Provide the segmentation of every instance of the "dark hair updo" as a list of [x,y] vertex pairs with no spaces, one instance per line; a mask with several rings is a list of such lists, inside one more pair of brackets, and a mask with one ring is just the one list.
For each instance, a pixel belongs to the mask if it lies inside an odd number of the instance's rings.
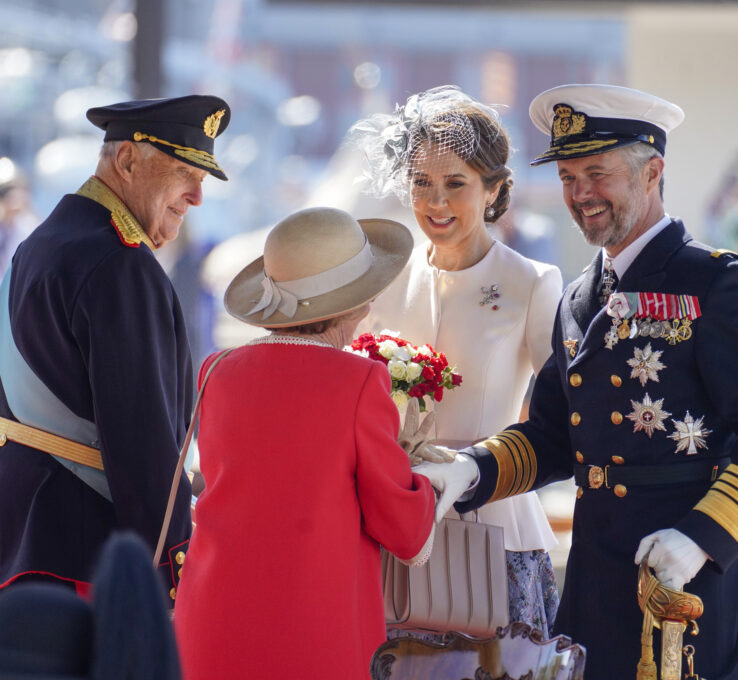
[[440,112],[429,120],[420,119],[410,130],[410,148],[406,157],[408,170],[416,156],[420,146],[425,142],[454,151],[463,161],[479,173],[486,189],[491,189],[499,183],[499,190],[495,201],[485,207],[485,222],[496,222],[508,209],[513,182],[511,169],[506,165],[510,152],[509,138],[495,115],[478,107],[472,101],[459,103],[455,108]]

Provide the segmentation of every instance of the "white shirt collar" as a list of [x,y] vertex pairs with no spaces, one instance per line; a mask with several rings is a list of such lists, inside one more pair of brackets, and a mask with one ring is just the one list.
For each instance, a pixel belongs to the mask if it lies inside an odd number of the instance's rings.
[[604,270],[605,257],[611,259],[614,271],[620,280],[629,267],[646,245],[662,231],[667,226],[672,222],[672,219],[667,213],[661,219],[625,248],[614,258],[609,258],[604,247],[602,249],[602,266]]

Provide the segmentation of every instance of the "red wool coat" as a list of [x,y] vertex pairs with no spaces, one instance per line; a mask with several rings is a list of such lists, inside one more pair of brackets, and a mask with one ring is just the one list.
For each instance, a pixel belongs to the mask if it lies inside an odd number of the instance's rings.
[[[199,444],[202,472],[207,486],[197,504],[197,525],[185,562],[176,600],[175,625],[186,680],[211,680],[243,678],[347,680],[369,678],[369,662],[374,649],[385,640],[380,571],[379,543],[403,559],[417,555],[427,538],[433,521],[434,495],[426,479],[411,472],[406,453],[396,444],[399,418],[389,394],[390,378],[383,364],[321,345],[274,344],[245,345],[224,358],[212,372],[201,405]],[[201,368],[200,381],[212,361],[211,356]]]

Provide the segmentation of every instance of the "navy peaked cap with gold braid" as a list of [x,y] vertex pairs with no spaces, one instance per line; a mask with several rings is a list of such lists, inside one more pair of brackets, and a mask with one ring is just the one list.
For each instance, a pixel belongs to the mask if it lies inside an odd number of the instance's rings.
[[95,125],[105,131],[104,141],[119,141],[126,140],[150,143],[163,152],[179,160],[204,170],[223,181],[228,179],[213,156],[215,138],[225,130],[230,120],[230,108],[224,100],[215,96],[199,95],[189,95],[177,98],[137,100],[113,104],[108,106],[92,108],[87,111],[87,118]]
[[573,84],[556,87],[543,92],[532,100],[529,110],[530,118],[537,128],[550,136],[550,147],[529,164],[533,166],[548,162],[595,155],[640,142],[650,144],[664,156],[667,134],[683,121],[684,113],[679,106],[653,95],[629,88],[609,85],[589,84]]

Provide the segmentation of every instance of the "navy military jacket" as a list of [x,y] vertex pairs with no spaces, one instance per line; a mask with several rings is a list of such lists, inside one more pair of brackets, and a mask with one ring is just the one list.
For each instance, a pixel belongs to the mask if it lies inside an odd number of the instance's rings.
[[[3,352],[17,349],[30,369],[74,417],[95,423],[99,440],[85,443],[101,449],[110,501],[46,453],[8,440],[0,450],[0,588],[23,574],[44,574],[75,582],[88,582],[102,544],[113,530],[134,529],[152,548],[156,546],[179,450],[190,417],[193,400],[191,360],[183,318],[173,287],[147,245],[126,243],[111,223],[111,210],[83,195],[66,195],[47,219],[19,246],[11,266],[7,307],[0,312],[10,317],[10,332],[2,338]],[[176,584],[179,566],[173,556],[186,548],[191,531],[189,482],[183,475],[165,548],[162,568]],[[0,375],[0,416],[23,422],[21,415],[13,412],[11,396],[22,386],[12,384],[14,375]]]
[[[581,277],[567,287],[560,302],[552,340],[553,353],[535,381],[529,421],[514,425],[474,449],[482,478],[471,501],[456,504],[460,511],[576,475],[579,488],[573,519],[573,540],[555,629],[587,647],[586,677],[590,679],[635,677],[643,618],[637,602],[637,567],[633,561],[640,539],[657,530],[674,527],[696,541],[712,558],[684,589],[703,597],[705,612],[699,621],[700,635],[684,640],[696,646],[695,670],[711,680],[738,678],[738,457],[734,450],[738,427],[738,260],[695,242],[676,219],[647,244],[620,280],[616,291],[631,293],[666,293],[691,303],[693,316],[669,320],[668,329],[653,330],[655,318],[634,315],[619,338],[612,317],[596,300],[601,268],[601,254]],[[684,463],[687,478],[675,484],[666,477]],[[635,484],[616,475],[635,471]],[[654,466],[651,476],[643,476],[647,466]]]

